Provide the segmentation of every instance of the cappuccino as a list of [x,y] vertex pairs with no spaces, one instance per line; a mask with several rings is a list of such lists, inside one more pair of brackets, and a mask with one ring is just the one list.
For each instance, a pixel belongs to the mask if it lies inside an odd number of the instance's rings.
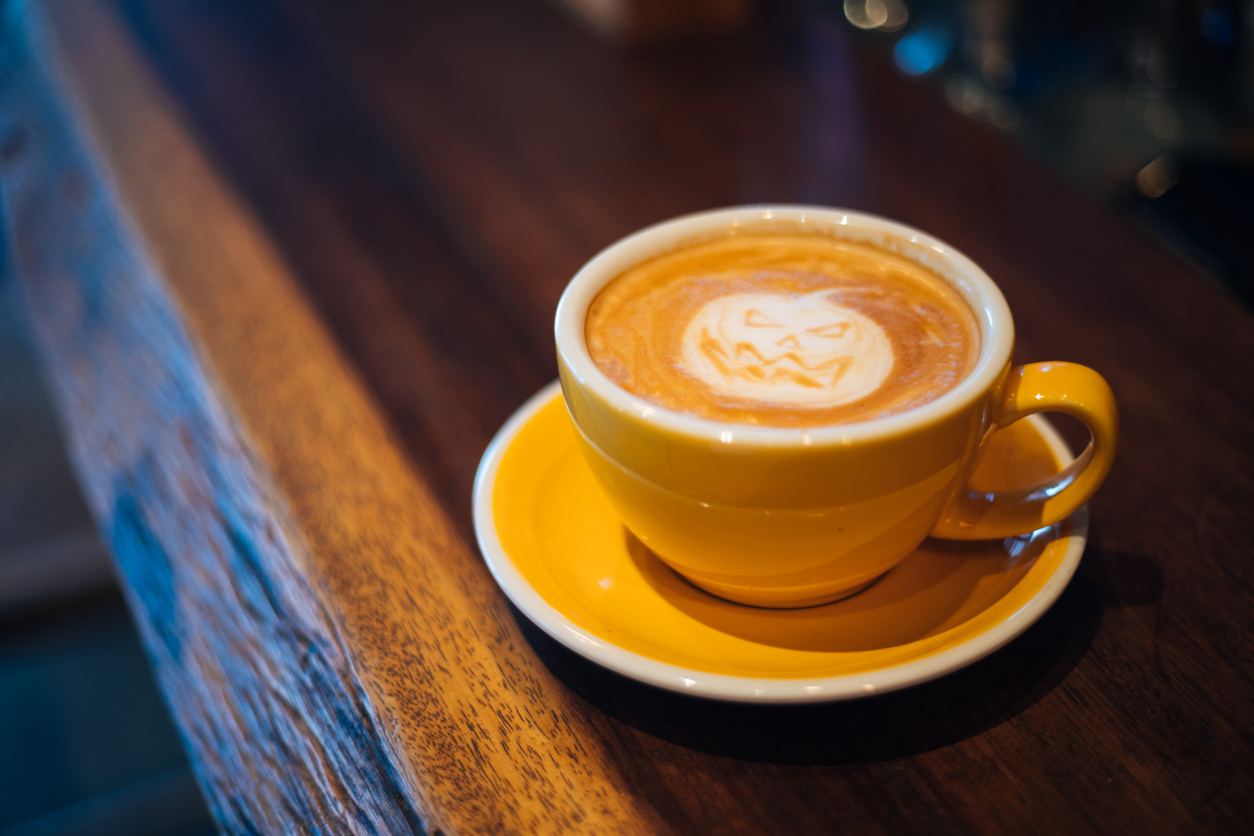
[[980,352],[979,322],[961,295],[944,279],[914,261],[876,246],[809,233],[746,233],[704,242],[659,256],[616,277],[594,298],[585,322],[585,338],[593,363],[620,387],[656,405],[713,420],[776,427],[815,426],[859,422],[904,412],[936,399],[959,384],[974,368]]

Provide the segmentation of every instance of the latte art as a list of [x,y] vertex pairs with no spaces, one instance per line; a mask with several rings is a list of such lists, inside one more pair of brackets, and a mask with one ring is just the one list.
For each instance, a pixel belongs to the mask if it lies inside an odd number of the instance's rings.
[[879,325],[861,313],[833,302],[831,291],[819,291],[797,297],[778,294],[740,293],[717,297],[701,308],[686,326],[682,342],[683,369],[716,391],[736,398],[813,408],[832,407],[865,397],[880,387],[892,369],[894,357],[890,340]]
[[863,421],[903,412],[934,400],[960,383],[973,370],[980,348],[980,330],[974,315],[954,286],[916,262],[875,246],[813,234],[743,233],[678,249],[632,268],[610,282],[589,306],[584,333],[591,359],[615,384],[647,401],[669,409],[719,421],[770,426],[819,426]]

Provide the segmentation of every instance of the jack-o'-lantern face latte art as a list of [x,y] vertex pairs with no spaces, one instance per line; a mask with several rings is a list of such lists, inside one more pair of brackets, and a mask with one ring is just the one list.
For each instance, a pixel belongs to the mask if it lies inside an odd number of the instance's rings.
[[933,400],[959,384],[973,368],[980,349],[980,332],[970,308],[949,284],[917,263],[871,245],[803,234],[749,234],[713,240],[671,252],[633,268],[611,282],[591,304],[585,327],[591,359],[620,387],[662,407],[717,420],[768,426],[812,426],[857,422],[902,412]]

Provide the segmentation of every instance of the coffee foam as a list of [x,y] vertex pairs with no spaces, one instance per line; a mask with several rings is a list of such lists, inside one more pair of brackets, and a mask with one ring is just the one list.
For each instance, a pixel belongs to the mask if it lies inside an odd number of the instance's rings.
[[812,234],[740,234],[683,248],[635,267],[610,282],[592,302],[584,327],[593,362],[620,387],[660,406],[716,420],[771,426],[816,426],[854,422],[899,413],[933,400],[959,383],[972,371],[980,349],[980,331],[973,313],[952,285],[918,263],[874,246]]
[[735,398],[809,408],[833,407],[868,396],[882,385],[895,363],[891,342],[882,327],[869,318],[832,300],[833,292],[822,290],[800,296],[772,293],[733,293],[708,301],[690,321],[682,336],[682,370],[704,382],[712,391]]

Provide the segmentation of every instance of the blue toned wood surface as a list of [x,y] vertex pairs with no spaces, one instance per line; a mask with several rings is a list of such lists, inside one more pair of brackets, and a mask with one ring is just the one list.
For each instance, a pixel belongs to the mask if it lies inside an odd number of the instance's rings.
[[418,830],[420,823],[337,629],[292,555],[292,545],[276,521],[275,497],[259,478],[205,377],[174,302],[127,217],[100,161],[85,144],[54,73],[45,22],[32,4],[10,2],[3,5],[4,64],[0,69],[0,155],[4,169],[4,208],[12,234],[11,262],[59,404],[66,414],[71,446],[95,517],[118,565],[155,668],[221,825],[230,832],[280,832],[296,823],[312,832]]
[[[950,111],[932,89],[900,78],[877,54],[852,46],[837,19],[795,3],[762,3],[749,33],[705,44],[633,53],[600,45],[543,2],[336,3],[319,0],[126,0],[4,3],[4,64],[0,81],[0,172],[7,250],[96,518],[110,544],[157,673],[213,811],[227,832],[1019,832],[1229,832],[1254,828],[1254,593],[1250,583],[1254,488],[1254,318],[1234,300],[1026,160],[998,131]],[[1125,419],[1118,464],[1092,505],[1092,536],[1080,572],[1051,612],[1013,644],[970,668],[920,688],[853,704],[776,709],[702,703],[628,682],[573,656],[514,615],[471,548],[469,497],[476,462],[493,432],[521,401],[553,376],[551,314],[564,283],[599,248],[643,225],[686,211],[760,200],[819,202],[875,211],[929,230],[968,253],[1000,283],[1017,318],[1018,360],[1069,359],[1098,368],[1114,386]]]

